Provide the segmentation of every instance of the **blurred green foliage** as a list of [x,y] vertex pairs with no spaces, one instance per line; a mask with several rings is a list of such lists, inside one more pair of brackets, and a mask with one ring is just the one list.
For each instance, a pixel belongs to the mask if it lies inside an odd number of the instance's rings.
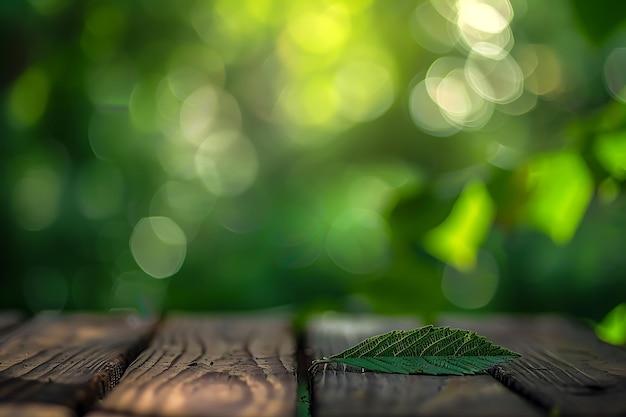
[[601,322],[596,325],[596,333],[599,338],[613,344],[620,345],[626,345],[626,303],[621,303],[608,313]]
[[625,298],[626,197],[622,192],[626,167],[626,30],[620,1],[458,0],[440,1],[325,0],[317,2],[276,0],[86,0],[27,0],[1,3],[3,119],[0,146],[1,229],[3,238],[0,306],[32,310],[134,308],[148,314],[168,309],[225,310],[280,308],[302,312],[329,309],[432,315],[447,309],[495,311],[561,311],[598,320]]

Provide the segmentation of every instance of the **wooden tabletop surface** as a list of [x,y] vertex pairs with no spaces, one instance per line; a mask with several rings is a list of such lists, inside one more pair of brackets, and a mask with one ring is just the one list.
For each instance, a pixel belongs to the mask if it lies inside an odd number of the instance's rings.
[[394,329],[409,329],[423,325],[417,319],[327,314],[311,318],[302,335],[295,333],[288,318],[247,313],[243,315],[171,314],[160,320],[149,319],[130,314],[44,314],[25,320],[23,314],[13,313],[0,314],[0,416],[105,417],[318,416],[626,416],[626,349],[600,342],[589,328],[575,321],[556,316],[527,316],[445,317],[437,324],[474,330],[496,343],[520,353],[520,358],[496,366],[483,374],[467,376],[442,376],[386,374],[322,365],[310,373],[306,371],[311,359],[337,353],[367,337]]

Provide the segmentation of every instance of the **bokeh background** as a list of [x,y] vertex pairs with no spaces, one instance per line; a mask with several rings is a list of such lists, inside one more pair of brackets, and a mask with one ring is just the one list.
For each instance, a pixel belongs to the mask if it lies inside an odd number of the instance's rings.
[[217,311],[259,309],[279,309],[303,313],[325,309],[419,314],[429,318],[442,311],[515,312],[557,311],[593,321],[603,338],[622,344],[626,339],[626,198],[623,191],[626,172],[626,3],[620,0],[589,1],[581,0],[292,0],[14,0],[0,2],[2,124],[0,128],[0,229],[2,234],[0,306],[30,311],[132,308],[149,315],[173,309]]

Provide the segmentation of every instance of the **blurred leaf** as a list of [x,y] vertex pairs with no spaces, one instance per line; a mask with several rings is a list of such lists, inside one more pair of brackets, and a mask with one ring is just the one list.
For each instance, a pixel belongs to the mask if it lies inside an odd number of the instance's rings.
[[618,183],[612,177],[608,177],[599,183],[597,192],[599,200],[603,203],[607,204],[611,203],[616,200],[620,193],[620,188]]
[[626,131],[621,131],[617,132],[597,135],[594,145],[594,151],[597,158],[601,164],[611,175],[617,179],[622,180],[626,178]]
[[23,73],[14,84],[9,99],[9,119],[14,128],[19,129],[30,127],[36,124],[43,115],[46,108],[50,88],[48,78],[45,72],[41,68],[33,67]]
[[599,324],[596,325],[595,332],[599,338],[609,343],[617,345],[626,345],[626,303],[621,303],[608,313]]
[[527,209],[527,218],[533,226],[549,235],[557,243],[564,243],[570,240],[582,219],[593,192],[593,184],[590,172],[587,166],[580,156],[571,152],[538,155],[529,163],[529,185],[532,190]]
[[474,182],[467,185],[457,200],[450,214],[445,221],[427,234],[424,243],[425,249],[440,260],[450,263],[460,270],[466,270],[473,267],[478,249],[489,229],[494,216],[494,205],[483,183]]

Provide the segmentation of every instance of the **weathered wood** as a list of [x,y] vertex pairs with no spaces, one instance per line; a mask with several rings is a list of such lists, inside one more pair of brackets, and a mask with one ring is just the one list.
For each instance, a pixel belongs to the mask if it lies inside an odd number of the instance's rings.
[[[361,372],[339,366],[337,371],[328,364],[311,375],[311,389],[312,415],[316,417],[343,416],[435,416],[451,415],[460,416],[534,416],[541,415],[535,407],[510,391],[503,385],[488,375],[458,376],[402,375],[370,372]],[[411,320],[398,320],[328,316],[310,323],[307,340],[316,357],[328,356],[338,353],[368,337],[394,329],[409,329],[418,327],[418,322]]]
[[84,314],[67,315],[41,315],[17,328],[3,338],[0,348],[0,416],[72,416],[83,413],[116,384],[127,366],[147,344],[153,327],[153,322],[126,315],[113,315],[103,316]]
[[296,379],[295,341],[287,321],[278,318],[177,316],[168,317],[157,334],[151,346],[139,356],[130,367],[120,383],[103,402],[100,413],[92,413],[90,417],[101,415],[166,416],[217,416],[221,417],[236,416],[295,416],[297,384]]
[[471,329],[504,346],[521,354],[522,358],[498,365],[491,370],[492,375],[512,389],[548,410],[551,415],[574,416],[626,416],[626,350],[599,341],[589,328],[579,323],[556,316],[506,317],[491,316],[480,318],[447,318],[443,324]]
[[74,411],[64,406],[51,404],[40,404],[18,403],[3,403],[0,407],[0,417],[76,417]]

